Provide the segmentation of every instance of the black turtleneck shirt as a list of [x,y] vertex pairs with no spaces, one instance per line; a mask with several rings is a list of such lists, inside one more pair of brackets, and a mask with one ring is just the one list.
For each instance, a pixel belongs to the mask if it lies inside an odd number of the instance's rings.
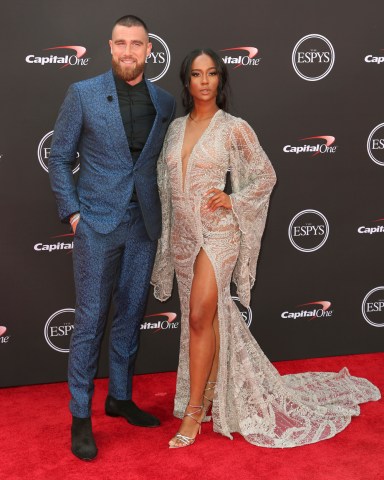
[[[147,86],[143,78],[138,84],[131,86],[120,78],[114,75],[117,92],[120,111],[125,131],[133,161],[135,163],[142,151],[152,128],[154,120],[156,116],[156,111],[151,100]],[[137,197],[135,187],[130,201],[137,201]]]

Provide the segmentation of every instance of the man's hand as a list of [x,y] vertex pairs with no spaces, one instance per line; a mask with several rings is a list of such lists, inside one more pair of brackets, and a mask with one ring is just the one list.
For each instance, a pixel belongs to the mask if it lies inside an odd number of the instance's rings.
[[75,234],[78,223],[80,219],[80,213],[76,213],[72,215],[71,216],[69,220],[69,221],[71,225],[73,233]]

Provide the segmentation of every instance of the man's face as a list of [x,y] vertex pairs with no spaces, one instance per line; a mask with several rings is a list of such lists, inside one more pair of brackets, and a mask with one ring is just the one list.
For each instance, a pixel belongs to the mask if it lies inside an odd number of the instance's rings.
[[112,32],[112,38],[109,42],[112,58],[112,66],[115,74],[121,78],[126,82],[132,85],[139,83],[142,79],[144,70],[146,57],[150,54],[152,46],[149,42],[147,33],[142,26],[135,26],[127,27],[116,24]]

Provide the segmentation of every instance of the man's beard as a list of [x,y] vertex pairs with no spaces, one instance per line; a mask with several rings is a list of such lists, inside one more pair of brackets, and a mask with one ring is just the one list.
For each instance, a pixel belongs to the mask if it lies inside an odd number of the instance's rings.
[[136,79],[144,72],[145,62],[141,63],[136,63],[134,67],[123,67],[119,62],[112,58],[112,68],[115,75],[119,77],[126,82],[132,81]]

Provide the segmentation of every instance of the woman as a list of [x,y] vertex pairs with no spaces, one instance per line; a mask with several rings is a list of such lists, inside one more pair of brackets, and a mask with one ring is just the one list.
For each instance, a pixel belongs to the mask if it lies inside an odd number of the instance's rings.
[[[174,269],[177,277],[182,315],[181,341],[174,414],[183,420],[178,432],[169,443],[171,449],[193,445],[211,406],[214,430],[231,438],[231,432],[239,432],[252,444],[271,447],[292,447],[329,438],[344,428],[359,411],[358,403],[380,398],[380,392],[366,380],[351,377],[346,369],[338,373],[310,373],[281,377],[265,356],[249,331],[231,297],[230,282],[235,281],[241,303],[247,306],[250,300],[250,292],[255,280],[256,265],[266,218],[270,194],[275,182],[275,173],[254,132],[246,122],[227,113],[227,70],[221,58],[209,48],[191,52],[182,63],[183,101],[187,115],[174,121],[170,127],[165,140],[158,170],[163,213],[163,233],[160,240],[152,279],[156,298],[165,301],[171,294]],[[232,192],[229,196],[223,192],[228,169],[230,173]]]

